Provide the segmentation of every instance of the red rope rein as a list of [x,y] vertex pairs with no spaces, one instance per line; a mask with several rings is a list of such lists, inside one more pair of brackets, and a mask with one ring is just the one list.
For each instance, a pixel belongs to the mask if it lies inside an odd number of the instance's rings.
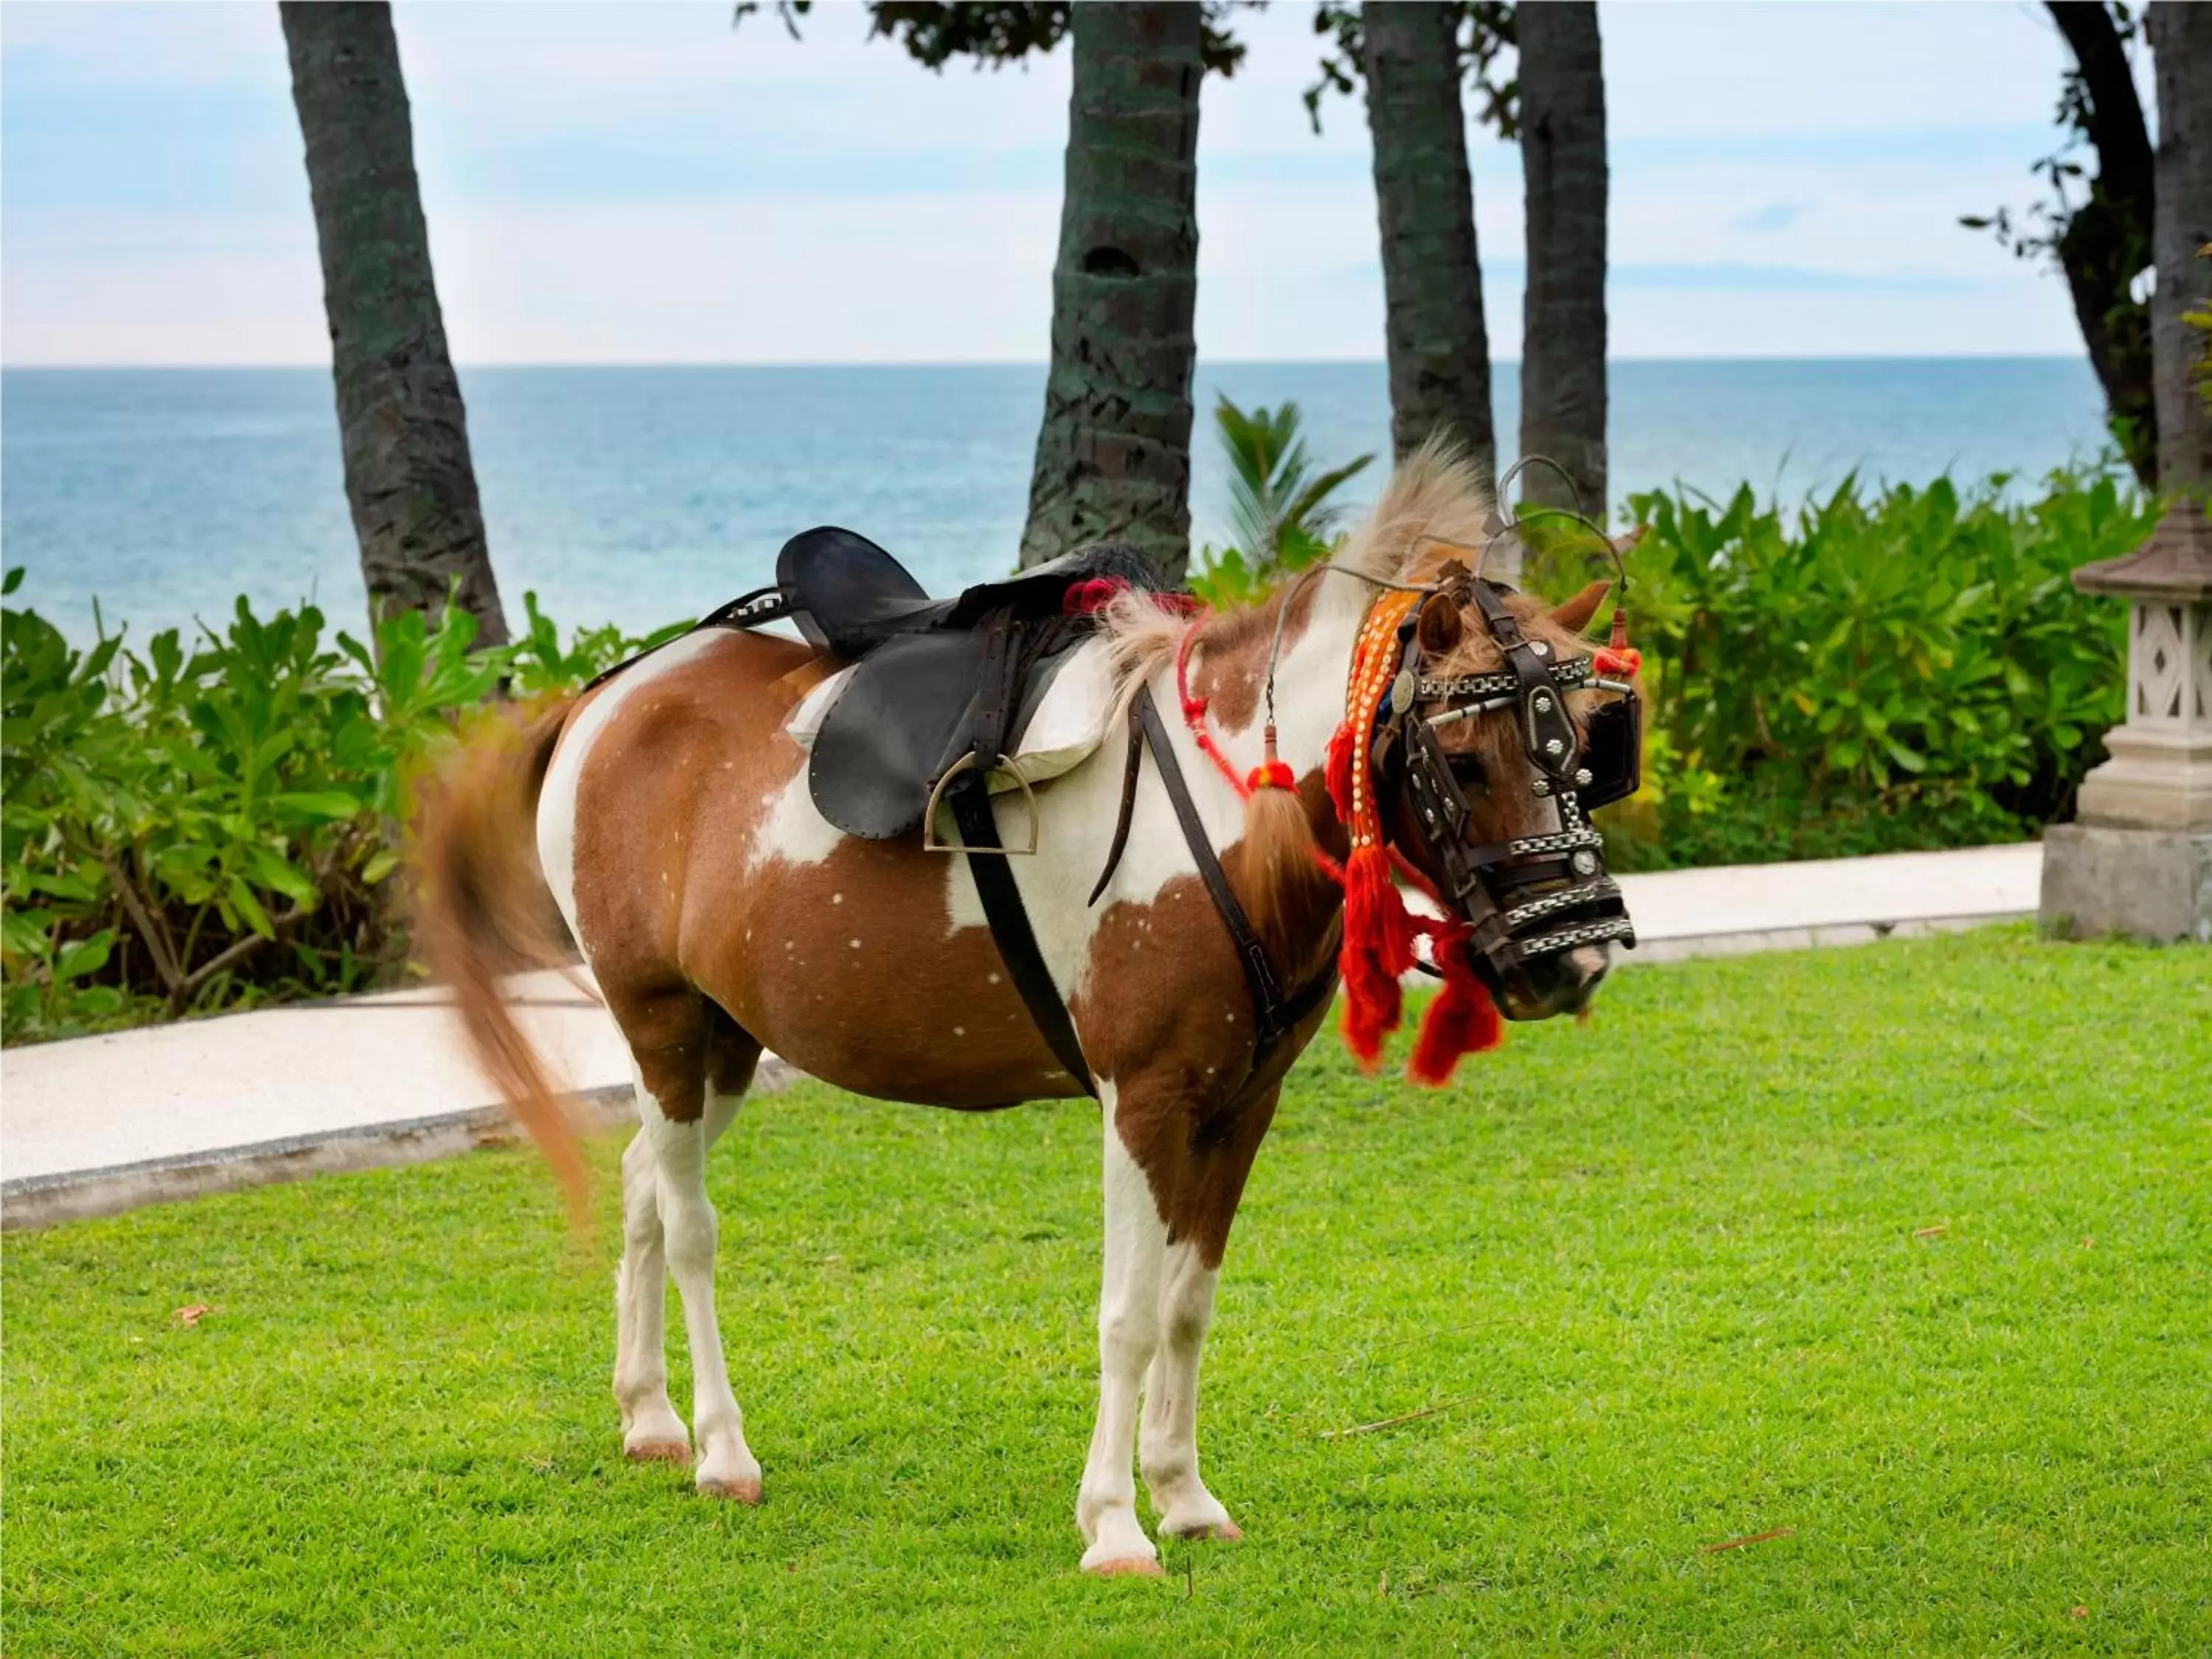
[[1189,653],[1210,614],[1196,621],[1184,633],[1177,648],[1176,665],[1176,687],[1182,718],[1200,750],[1214,764],[1241,799],[1248,799],[1258,784],[1251,778],[1240,775],[1206,727],[1207,699],[1193,696],[1188,686]]

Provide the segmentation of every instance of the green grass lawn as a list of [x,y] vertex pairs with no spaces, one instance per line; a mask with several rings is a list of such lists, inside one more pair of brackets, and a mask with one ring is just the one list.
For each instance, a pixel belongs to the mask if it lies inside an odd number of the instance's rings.
[[[1083,1578],[1071,1510],[1094,1401],[1097,1128],[1087,1104],[968,1118],[799,1088],[750,1105],[717,1155],[723,1330],[769,1498],[757,1511],[696,1498],[682,1470],[624,1463],[611,1397],[612,1243],[568,1242],[548,1180],[526,1152],[259,1190],[5,1240],[5,1652],[1101,1652],[2212,1650],[2212,951],[2047,945],[2005,930],[1939,940],[1632,971],[1608,986],[1593,1024],[1522,1028],[1443,1094],[1359,1077],[1329,1039],[1304,1062],[1257,1167],[1225,1269],[1200,1421],[1206,1474],[1248,1538],[1166,1548],[1169,1582]],[[1334,1431],[1424,1410],[1432,1415],[1355,1436]]]

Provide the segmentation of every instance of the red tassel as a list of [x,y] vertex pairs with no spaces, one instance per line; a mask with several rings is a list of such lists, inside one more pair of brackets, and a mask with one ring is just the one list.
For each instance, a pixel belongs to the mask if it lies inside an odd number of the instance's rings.
[[1350,827],[1352,823],[1352,763],[1358,745],[1349,720],[1340,725],[1331,736],[1327,753],[1325,781],[1330,799],[1340,821]]
[[1410,1080],[1429,1086],[1440,1086],[1449,1080],[1462,1054],[1492,1050],[1503,1042],[1503,1022],[1486,986],[1474,975],[1460,940],[1437,940],[1432,935],[1432,945],[1444,972],[1443,988],[1427,1010],[1408,1068]]
[[1413,965],[1413,938],[1403,902],[1391,881],[1389,862],[1380,846],[1357,848],[1346,864],[1344,932],[1339,966],[1345,989],[1343,1033],[1348,1048],[1363,1067],[1372,1070],[1379,1060],[1382,1040],[1400,1024],[1402,1016],[1402,991],[1399,978]]
[[1295,792],[1297,778],[1289,765],[1279,759],[1278,750],[1278,733],[1275,723],[1270,719],[1264,729],[1264,757],[1262,763],[1248,775],[1243,788],[1247,797],[1259,789],[1270,787]]

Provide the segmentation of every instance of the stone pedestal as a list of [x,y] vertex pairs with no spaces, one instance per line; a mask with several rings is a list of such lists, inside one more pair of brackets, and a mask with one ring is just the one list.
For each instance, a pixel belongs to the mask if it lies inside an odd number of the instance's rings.
[[2060,938],[2120,934],[2165,942],[2185,940],[2212,944],[2212,833],[2196,835],[2075,823],[2051,826],[2045,833],[2040,904],[2040,921],[2045,931]]
[[2045,930],[2069,938],[2120,933],[2161,941],[2212,941],[2212,529],[2200,507],[2184,499],[2170,510],[2145,548],[2124,558],[2085,566],[2074,575],[2082,591],[2125,594],[2130,601],[2127,720],[2106,735],[2110,759],[2087,775],[2080,793],[2076,823],[2046,831],[2040,910]]

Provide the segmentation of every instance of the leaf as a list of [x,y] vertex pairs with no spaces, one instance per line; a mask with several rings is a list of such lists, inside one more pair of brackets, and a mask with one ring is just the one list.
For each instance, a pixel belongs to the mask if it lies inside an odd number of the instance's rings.
[[219,1311],[215,1306],[203,1303],[192,1303],[179,1308],[173,1311],[172,1317],[179,1325],[189,1328],[196,1327],[207,1317]]
[[264,847],[254,847],[247,853],[247,864],[261,884],[289,898],[302,908],[313,908],[320,899],[320,892],[311,878],[276,854]]
[[361,879],[365,884],[374,885],[385,880],[400,863],[400,854],[394,849],[387,848],[376,852],[362,868]]
[[233,876],[224,885],[225,896],[250,929],[264,939],[274,939],[275,933],[273,924],[258,897],[242,879]]
[[115,930],[105,929],[88,939],[64,945],[56,959],[53,972],[54,981],[60,983],[83,977],[99,971],[106,966],[110,957]]
[[342,820],[349,818],[366,809],[367,802],[347,792],[336,790],[278,793],[270,797],[271,804],[307,817],[325,820]]

